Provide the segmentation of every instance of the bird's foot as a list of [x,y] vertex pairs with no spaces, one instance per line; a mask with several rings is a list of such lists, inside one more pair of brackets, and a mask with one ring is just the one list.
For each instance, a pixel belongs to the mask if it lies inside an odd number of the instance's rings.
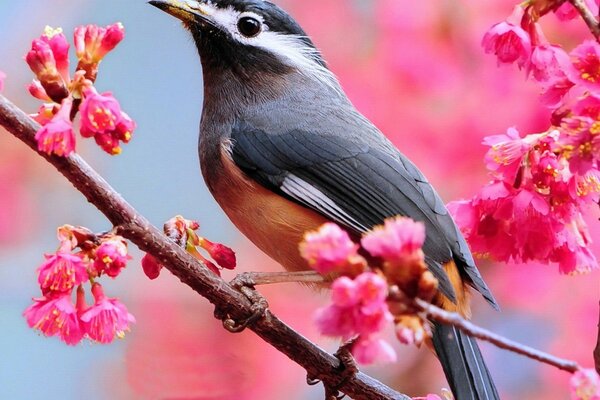
[[[333,385],[323,382],[325,390],[325,400],[340,400],[344,398],[345,394],[340,392],[339,388],[345,384],[350,379],[356,375],[359,371],[358,365],[351,353],[352,348],[356,340],[356,337],[346,342],[338,349],[334,355],[340,361],[339,366],[335,369],[339,377],[339,381]],[[321,380],[307,376],[307,384],[312,386],[318,384]]]
[[230,315],[220,309],[215,309],[215,317],[223,321],[223,325],[225,329],[233,333],[237,333],[242,331],[260,319],[263,318],[269,306],[267,301],[254,287],[256,284],[252,277],[251,273],[244,273],[237,276],[229,283],[232,287],[241,293],[251,301],[251,315],[241,321],[237,321],[230,317]]

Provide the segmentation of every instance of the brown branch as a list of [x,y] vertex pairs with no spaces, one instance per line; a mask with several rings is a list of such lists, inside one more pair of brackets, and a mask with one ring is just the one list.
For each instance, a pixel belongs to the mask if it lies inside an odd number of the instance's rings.
[[[597,341],[596,346],[593,353],[596,371],[600,374],[600,314],[599,316]],[[600,311],[600,306],[599,308],[599,313]]]
[[[67,157],[51,156],[38,152],[34,134],[41,127],[27,115],[4,97],[0,95],[0,124],[48,161],[62,174],[99,210],[104,214],[115,227],[119,227],[120,233],[143,250],[154,256],[184,283],[215,305],[216,309],[226,312],[231,318],[240,321],[250,317],[253,311],[248,299],[210,271],[190,255],[167,238],[143,216],[130,205],[95,171],[77,153]],[[393,390],[374,379],[360,372],[340,382],[340,363],[338,359],[320,348],[296,332],[267,310],[265,316],[249,327],[256,334],[303,367],[311,378],[323,381],[326,386],[336,388],[355,399],[398,399],[409,400],[410,398]]]
[[508,350],[538,361],[551,365],[563,370],[573,373],[577,371],[580,367],[576,362],[569,360],[559,358],[501,336],[493,332],[480,327],[472,323],[456,313],[448,312],[420,299],[415,299],[415,304],[431,319],[445,324],[449,324],[454,326],[471,336],[491,343],[500,348]]
[[600,38],[600,26],[595,16],[587,6],[583,0],[568,0],[575,8],[579,13],[591,32],[597,40]]

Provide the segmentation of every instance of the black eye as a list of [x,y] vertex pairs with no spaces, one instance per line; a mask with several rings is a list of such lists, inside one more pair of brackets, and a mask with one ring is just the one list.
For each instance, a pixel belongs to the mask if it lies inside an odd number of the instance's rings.
[[248,37],[253,37],[257,35],[261,32],[261,22],[254,18],[245,16],[239,19],[237,25],[238,30],[243,36]]

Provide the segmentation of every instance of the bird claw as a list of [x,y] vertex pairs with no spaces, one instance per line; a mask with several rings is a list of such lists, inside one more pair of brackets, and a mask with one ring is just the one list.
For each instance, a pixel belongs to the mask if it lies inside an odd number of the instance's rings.
[[356,338],[346,342],[338,349],[334,355],[340,362],[336,369],[341,379],[334,385],[327,384],[319,379],[307,376],[306,380],[308,385],[313,386],[321,382],[322,382],[325,389],[325,400],[340,400],[347,396],[344,393],[340,392],[339,388],[344,385],[347,381],[359,372],[358,366],[354,358],[351,353],[351,350],[356,340]]
[[230,332],[235,333],[241,332],[258,320],[264,317],[269,306],[267,300],[258,292],[254,288],[255,283],[251,273],[242,273],[235,277],[230,283],[231,286],[249,299],[251,303],[251,316],[240,321],[237,321],[230,317],[228,313],[219,309],[215,309],[215,317],[223,321],[224,328]]

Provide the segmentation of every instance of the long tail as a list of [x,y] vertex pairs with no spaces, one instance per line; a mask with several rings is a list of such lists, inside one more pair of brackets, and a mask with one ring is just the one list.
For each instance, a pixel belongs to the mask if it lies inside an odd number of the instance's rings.
[[434,327],[433,340],[434,347],[456,400],[500,400],[492,378],[486,366],[477,343],[474,339],[452,326],[435,323]]

